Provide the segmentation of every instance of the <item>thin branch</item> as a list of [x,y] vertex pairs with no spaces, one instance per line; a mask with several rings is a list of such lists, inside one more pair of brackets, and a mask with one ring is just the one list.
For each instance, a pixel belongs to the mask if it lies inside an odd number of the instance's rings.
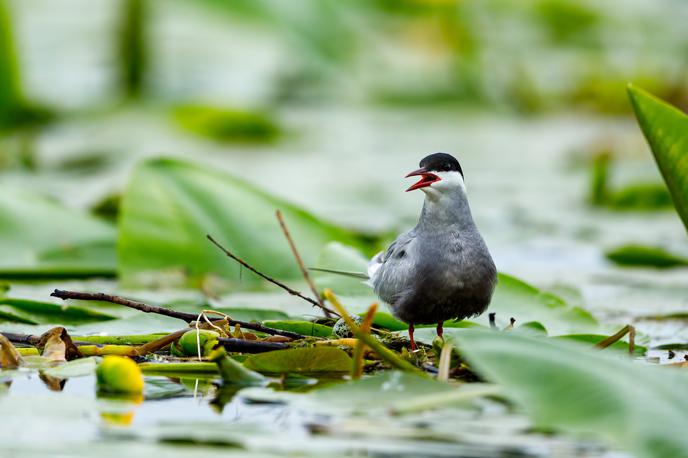
[[[64,300],[69,299],[99,301],[114,303],[135,309],[145,313],[153,313],[163,315],[182,320],[188,323],[194,322],[198,318],[196,314],[177,311],[124,298],[119,296],[102,293],[79,292],[55,289],[50,295]],[[227,319],[229,325],[233,325],[238,324],[242,327],[272,335],[280,335],[295,339],[300,339],[304,337],[296,333],[267,327],[260,324],[231,319]],[[222,320],[227,318],[211,318],[211,320]]]
[[0,334],[4,335],[7,339],[14,343],[17,343],[34,346],[37,345],[41,337],[36,335],[18,334],[20,333],[4,332],[3,330]]
[[320,306],[318,302],[306,296],[299,292],[259,271],[242,259],[232,253],[215,240],[211,235],[205,236],[226,255],[259,276],[281,288],[288,292],[290,294],[299,297],[313,305],[318,307]]
[[279,222],[281,228],[289,244],[296,261],[305,279],[318,303],[320,308],[324,311],[326,317],[331,318],[335,313],[326,307],[314,283],[309,274],[308,270],[305,266],[287,227],[281,212],[280,210],[276,210],[276,216]]

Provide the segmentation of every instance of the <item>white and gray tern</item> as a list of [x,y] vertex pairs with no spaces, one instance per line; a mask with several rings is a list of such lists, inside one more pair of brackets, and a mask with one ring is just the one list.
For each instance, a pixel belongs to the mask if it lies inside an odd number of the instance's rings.
[[412,229],[398,236],[386,251],[378,253],[369,263],[367,277],[380,299],[389,304],[394,315],[399,319],[409,324],[410,348],[415,349],[413,336],[414,324],[436,324],[438,336],[442,336],[442,323],[452,319],[459,320],[482,314],[490,303],[497,279],[497,271],[486,245],[475,224],[469,206],[462,170],[459,163],[453,156],[443,153],[435,153],[424,158],[420,163],[420,168],[408,174],[407,177],[420,176],[420,180],[406,190],[421,189],[425,194],[425,200],[418,224]]

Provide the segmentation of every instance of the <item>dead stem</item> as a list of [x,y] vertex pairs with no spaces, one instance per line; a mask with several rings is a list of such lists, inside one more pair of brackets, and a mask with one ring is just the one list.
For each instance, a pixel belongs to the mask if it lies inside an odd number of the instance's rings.
[[[196,321],[197,315],[192,313],[181,312],[128,299],[119,296],[102,293],[94,293],[70,291],[55,289],[51,295],[64,300],[69,299],[99,301],[114,303],[135,309],[145,313],[152,313],[159,314],[179,319],[189,323]],[[304,338],[301,335],[293,332],[270,328],[258,323],[254,323],[236,320],[230,320],[229,325],[238,324],[245,328],[272,335],[280,335],[295,339]],[[221,320],[226,318],[211,318],[211,320]]]
[[290,294],[299,297],[304,300],[317,307],[321,305],[316,301],[291,288],[283,283],[259,271],[242,259],[232,253],[215,240],[211,235],[207,235],[208,240],[218,247],[223,253],[240,264],[256,274],[257,275],[272,283],[286,291]]
[[603,349],[608,347],[612,345],[620,340],[627,334],[629,334],[629,354],[633,355],[635,348],[635,328],[630,325],[626,325],[616,333],[595,344],[594,348]]
[[[363,375],[364,361],[364,356],[368,348],[362,340],[358,339],[353,354],[352,379],[358,379]],[[364,318],[360,327],[361,331],[362,332],[370,335],[370,330],[377,308],[377,303],[373,303],[369,308]]]
[[309,274],[308,270],[305,266],[287,227],[281,212],[280,210],[276,210],[276,216],[279,222],[281,228],[289,244],[296,261],[303,275],[305,280],[309,286],[320,307],[328,318],[330,318],[337,314],[326,307],[314,283]]

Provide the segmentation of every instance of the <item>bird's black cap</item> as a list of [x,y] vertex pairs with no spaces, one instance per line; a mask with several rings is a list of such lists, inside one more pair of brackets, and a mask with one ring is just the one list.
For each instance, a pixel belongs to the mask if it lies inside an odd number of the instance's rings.
[[463,171],[457,159],[450,155],[445,153],[434,153],[423,158],[420,162],[420,167],[430,172],[439,172],[458,171],[463,176]]

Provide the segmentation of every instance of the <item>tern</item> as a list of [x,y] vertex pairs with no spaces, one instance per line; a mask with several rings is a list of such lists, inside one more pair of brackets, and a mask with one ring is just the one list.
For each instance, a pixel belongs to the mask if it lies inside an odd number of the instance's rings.
[[[490,303],[497,281],[497,270],[486,245],[473,219],[468,201],[462,168],[456,158],[446,153],[434,153],[422,159],[417,170],[411,172],[405,176],[421,178],[405,191],[421,190],[426,195],[418,223],[415,227],[399,235],[386,251],[380,252],[369,261],[367,274],[358,274],[367,280],[381,300],[388,304],[394,316],[408,324],[411,350],[415,350],[414,324],[436,324],[438,336],[442,337],[444,322],[448,320],[461,320],[482,314]],[[323,269],[316,269],[336,273],[347,273]]]

